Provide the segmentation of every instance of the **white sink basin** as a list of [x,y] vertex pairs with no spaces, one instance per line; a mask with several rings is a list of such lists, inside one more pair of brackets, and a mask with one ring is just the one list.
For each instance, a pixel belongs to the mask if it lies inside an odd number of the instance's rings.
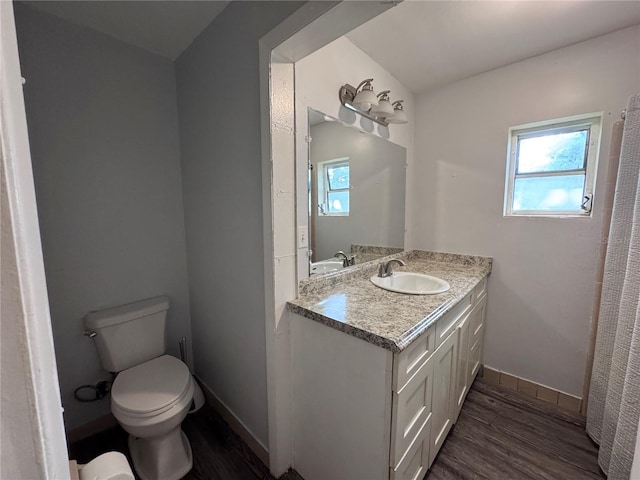
[[342,260],[323,260],[315,263],[311,263],[310,272],[312,274],[324,274],[340,270],[344,268]]
[[439,278],[423,274],[408,272],[394,272],[391,276],[383,278],[376,276],[371,277],[371,282],[375,285],[386,290],[399,293],[417,295],[436,294],[445,292],[450,289],[449,283]]

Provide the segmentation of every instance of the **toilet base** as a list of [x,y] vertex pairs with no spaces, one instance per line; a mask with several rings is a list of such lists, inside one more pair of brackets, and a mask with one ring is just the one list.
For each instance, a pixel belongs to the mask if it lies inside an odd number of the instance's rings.
[[158,437],[144,438],[129,436],[128,443],[134,468],[141,480],[178,480],[185,476],[192,468],[193,463],[192,450],[188,439],[179,426],[167,434]]

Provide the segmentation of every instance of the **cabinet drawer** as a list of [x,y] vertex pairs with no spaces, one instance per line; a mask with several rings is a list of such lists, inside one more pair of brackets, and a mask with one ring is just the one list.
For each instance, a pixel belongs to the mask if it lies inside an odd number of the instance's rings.
[[472,307],[473,292],[471,292],[455,306],[452,310],[436,321],[436,343],[435,348],[437,348],[454,330],[459,319],[463,317]]
[[405,386],[397,393],[393,393],[391,436],[391,448],[390,465],[397,468],[406,456],[407,451],[420,435],[426,424],[430,421],[432,413],[433,367],[432,362],[425,362]]
[[411,378],[429,358],[433,353],[435,349],[435,326],[432,325],[411,343],[408,347],[395,357],[393,380],[393,392],[399,392]]
[[484,323],[480,322],[477,326],[473,326],[475,327],[471,333],[470,345],[473,345],[479,341],[480,341],[484,332]]
[[409,448],[406,454],[396,468],[390,468],[390,480],[422,480],[425,476],[429,466],[430,441],[431,425],[430,417],[421,430],[418,436]]
[[474,345],[481,336],[484,329],[484,325],[486,316],[486,296],[477,303],[472,312],[471,317],[471,337],[470,344]]
[[487,277],[484,277],[475,288],[474,291],[474,302],[476,302],[482,298],[486,293],[487,281]]

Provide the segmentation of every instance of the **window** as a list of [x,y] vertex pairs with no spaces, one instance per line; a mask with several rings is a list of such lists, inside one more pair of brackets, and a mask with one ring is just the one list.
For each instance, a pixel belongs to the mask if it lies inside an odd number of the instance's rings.
[[350,185],[349,158],[347,157],[319,163],[318,167],[318,213],[321,215],[349,215],[349,189]]
[[505,198],[505,216],[590,216],[593,196],[600,138],[602,113],[580,116],[514,127],[509,130],[510,135]]

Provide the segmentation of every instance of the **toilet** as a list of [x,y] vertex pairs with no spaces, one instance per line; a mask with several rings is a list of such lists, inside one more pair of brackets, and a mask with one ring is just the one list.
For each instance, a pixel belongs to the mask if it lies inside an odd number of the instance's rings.
[[166,354],[165,324],[169,301],[168,297],[161,296],[125,305],[89,313],[84,318],[85,326],[95,342],[103,369],[117,374],[111,388],[111,412],[129,436],[128,444],[135,471],[142,480],[176,480],[182,478],[192,467],[192,453],[189,441],[180,426],[190,409],[197,386],[186,364],[174,357]]

